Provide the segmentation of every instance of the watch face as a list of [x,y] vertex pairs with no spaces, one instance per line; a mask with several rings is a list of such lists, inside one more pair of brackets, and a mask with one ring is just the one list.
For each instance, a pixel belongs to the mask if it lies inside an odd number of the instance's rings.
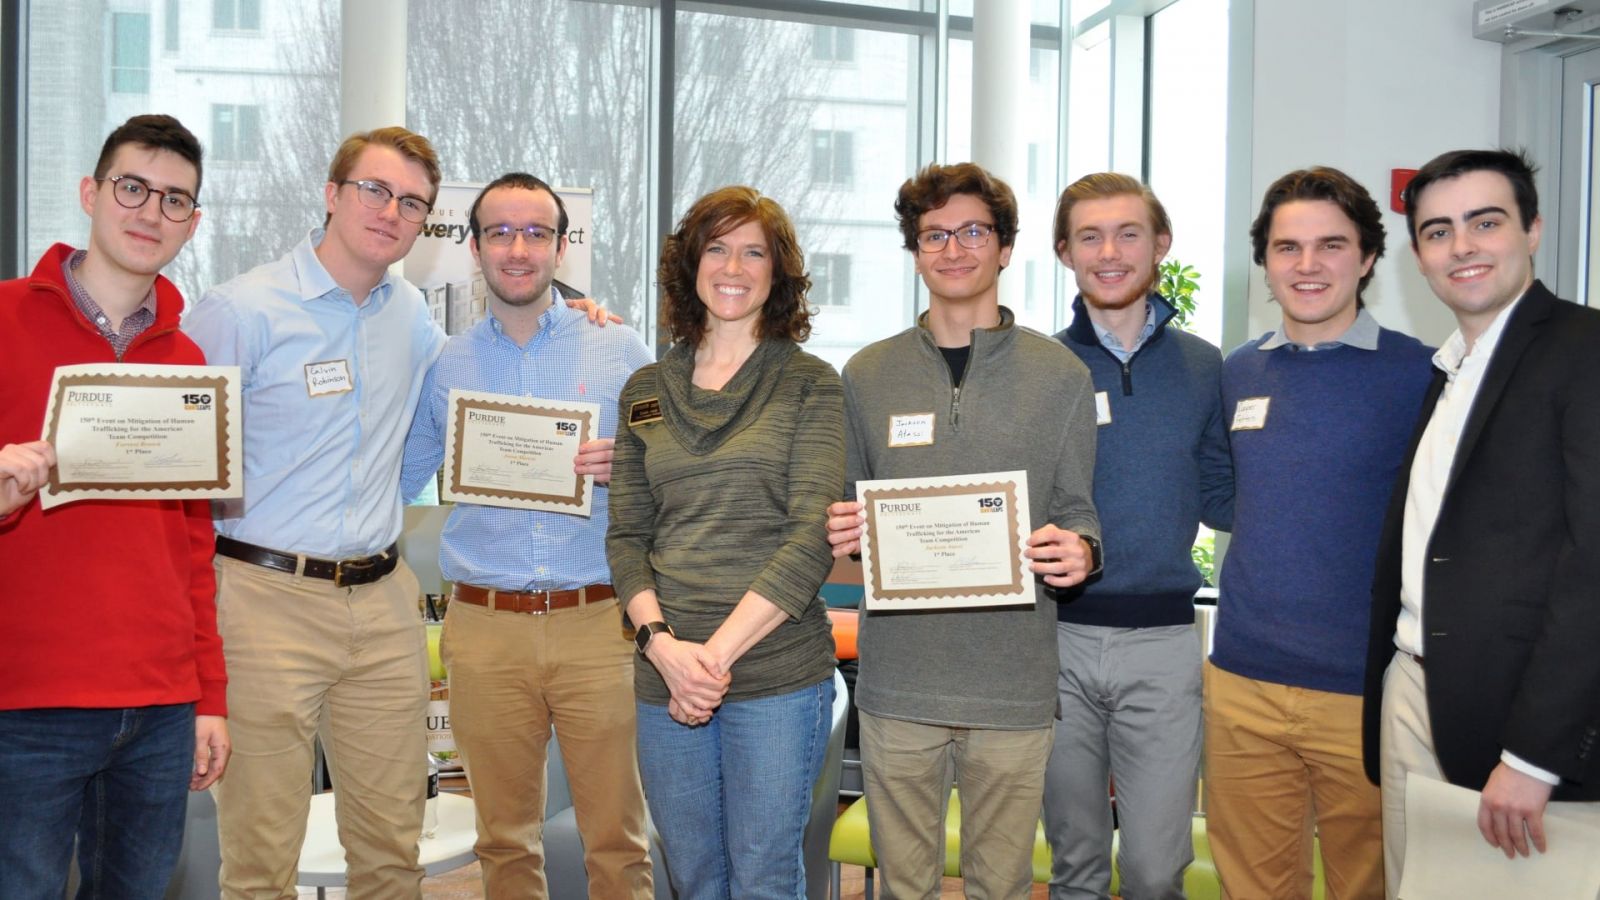
[[636,630],[635,641],[639,652],[643,655],[649,642],[654,635],[661,632],[671,633],[671,628],[666,623],[658,621],[644,624]]

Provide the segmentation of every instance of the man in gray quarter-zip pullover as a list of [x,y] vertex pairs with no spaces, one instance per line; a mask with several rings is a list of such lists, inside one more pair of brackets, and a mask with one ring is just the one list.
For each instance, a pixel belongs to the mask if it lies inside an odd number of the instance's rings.
[[[931,300],[915,327],[864,348],[845,367],[848,490],[863,480],[1026,470],[1030,516],[1027,556],[1034,575],[1034,603],[1020,606],[868,613],[862,619],[856,701],[861,714],[862,752],[872,845],[879,858],[885,897],[936,896],[943,866],[943,808],[952,764],[961,798],[961,871],[972,896],[1025,896],[1056,707],[1056,602],[1042,587],[1078,585],[1099,566],[1099,524],[1091,499],[1096,434],[1093,389],[1084,365],[1056,340],[1022,327],[998,300],[998,275],[1009,259],[1017,230],[1017,204],[1009,187],[976,165],[930,166],[902,186],[895,206],[905,241]],[[859,551],[861,504],[847,501],[830,508],[830,536],[836,556]]]

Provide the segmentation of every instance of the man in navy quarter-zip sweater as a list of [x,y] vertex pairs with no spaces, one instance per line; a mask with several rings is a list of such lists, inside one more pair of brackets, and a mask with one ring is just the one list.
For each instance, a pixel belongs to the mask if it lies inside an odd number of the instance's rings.
[[1068,186],[1057,206],[1053,241],[1060,261],[1074,272],[1079,290],[1071,326],[1056,336],[1086,364],[1095,384],[1098,431],[1094,492],[1107,554],[1104,571],[1075,589],[1061,591],[1057,612],[1059,713],[1046,778],[1045,823],[1053,854],[1051,898],[1103,898],[1109,895],[1113,823],[1107,781],[1116,779],[1122,893],[1130,898],[1182,898],[1184,870],[1193,858],[1190,815],[1194,807],[1201,742],[1201,658],[1192,602],[1202,580],[1190,553],[1199,522],[1224,531],[1232,526],[1233,476],[1222,412],[1220,352],[1201,338],[1167,326],[1176,310],[1151,289],[1171,241],[1170,219],[1150,189],[1129,175],[1098,172]]

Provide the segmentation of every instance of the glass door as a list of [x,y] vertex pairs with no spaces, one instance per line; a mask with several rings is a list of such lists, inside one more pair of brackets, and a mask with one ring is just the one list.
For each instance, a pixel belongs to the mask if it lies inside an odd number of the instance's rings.
[[1562,139],[1560,185],[1572,187],[1554,204],[1546,203],[1558,221],[1546,222],[1545,240],[1558,237],[1556,283],[1552,285],[1560,295],[1588,305],[1600,305],[1600,222],[1600,49],[1592,49],[1566,57],[1562,65],[1561,131]]

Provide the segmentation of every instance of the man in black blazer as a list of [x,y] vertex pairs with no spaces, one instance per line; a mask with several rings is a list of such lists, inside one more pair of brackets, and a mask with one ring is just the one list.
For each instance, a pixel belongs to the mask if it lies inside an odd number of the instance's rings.
[[[1503,151],[1454,151],[1426,163],[1406,189],[1407,221],[1419,268],[1460,326],[1435,356],[1436,371],[1408,457],[1391,499],[1377,562],[1364,705],[1364,750],[1367,775],[1383,789],[1386,871],[1390,898],[1398,890],[1405,843],[1405,776],[1411,771],[1483,792],[1477,822],[1485,839],[1509,855],[1545,849],[1543,817],[1548,800],[1600,801],[1600,565],[1600,312],[1559,300],[1533,277],[1531,258],[1542,233],[1531,166],[1522,155]],[[1588,808],[1600,822],[1600,802]]]

